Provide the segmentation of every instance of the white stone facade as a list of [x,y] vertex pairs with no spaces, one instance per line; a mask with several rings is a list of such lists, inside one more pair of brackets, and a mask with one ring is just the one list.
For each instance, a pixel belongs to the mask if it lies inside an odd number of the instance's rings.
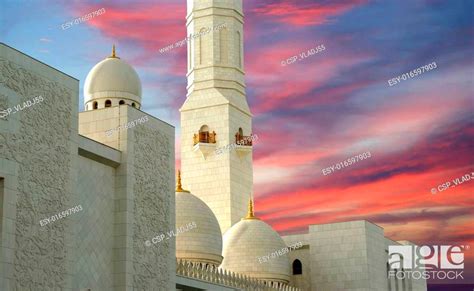
[[[214,153],[215,148],[235,143],[235,135],[241,127],[243,135],[248,136],[252,134],[251,114],[246,100],[243,61],[243,24],[242,1],[226,0],[188,1],[187,30],[188,36],[195,35],[205,29],[221,25],[226,25],[222,29],[211,32],[197,38],[192,38],[188,45],[188,91],[187,98],[181,109],[181,164],[183,176],[183,185],[209,205],[218,219],[223,233],[231,226],[245,216],[247,202],[252,192],[253,178],[251,150],[241,156],[237,150],[218,155]],[[193,135],[198,133],[202,126],[207,126],[210,132],[215,132],[217,136],[215,144],[204,144],[194,147]]]
[[353,221],[347,222],[325,224],[321,225],[310,225],[308,234],[296,235],[288,235],[283,238],[288,245],[301,240],[305,247],[290,253],[290,261],[301,260],[303,268],[302,275],[293,275],[290,282],[295,286],[307,291],[312,290],[322,291],[329,290],[373,291],[392,290],[402,290],[411,291],[426,290],[426,280],[393,280],[389,283],[387,270],[388,256],[388,244],[400,244],[384,237],[382,228],[367,221]]
[[[146,114],[126,105],[78,114],[78,81],[5,45],[0,44],[0,108],[9,108],[41,94],[44,101],[0,120],[0,290],[141,290],[173,290],[175,286],[175,239],[147,249],[144,243],[158,229],[174,229],[174,127],[150,116],[149,121],[107,137],[104,131],[141,117]],[[43,226],[38,221],[80,204],[83,210]]]

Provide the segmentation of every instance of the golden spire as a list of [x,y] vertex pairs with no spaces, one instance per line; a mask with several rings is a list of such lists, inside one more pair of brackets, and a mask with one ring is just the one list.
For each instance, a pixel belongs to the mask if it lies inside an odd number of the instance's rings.
[[256,217],[255,217],[254,213],[253,204],[253,198],[252,196],[249,200],[248,208],[248,212],[246,217],[244,218],[247,219],[260,219]]
[[116,58],[120,59],[120,58],[116,56],[116,53],[115,44],[113,44],[112,51],[112,55],[111,55],[107,58]]
[[181,173],[179,169],[178,171],[177,184],[176,188],[176,192],[190,192],[186,190],[185,191],[182,187],[181,180]]

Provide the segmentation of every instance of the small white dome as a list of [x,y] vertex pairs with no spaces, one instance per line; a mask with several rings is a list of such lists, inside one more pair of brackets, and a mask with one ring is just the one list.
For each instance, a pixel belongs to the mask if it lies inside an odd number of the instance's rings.
[[92,109],[92,102],[97,100],[100,109],[106,106],[103,105],[107,99],[112,101],[112,106],[119,105],[120,100],[129,105],[135,104],[135,107],[139,108],[141,104],[141,97],[142,93],[141,82],[137,73],[130,65],[116,56],[114,48],[111,56],[103,60],[94,66],[88,74],[84,86],[84,102],[86,110]]
[[[271,228],[268,224],[253,216],[253,210],[249,210],[249,215],[226,231],[224,235],[224,242],[223,253],[224,259],[220,267],[223,269],[253,277],[265,281],[288,283],[290,279],[290,264],[288,254],[283,251],[286,247],[285,243],[276,231]],[[268,260],[263,261],[263,256],[270,256]]]
[[195,262],[208,263],[218,266],[222,261],[222,236],[217,218],[207,204],[192,194],[188,191],[182,189],[180,183],[180,178],[178,175],[178,187],[176,191],[176,229],[194,222],[195,228],[191,230],[183,232],[176,236],[176,258]]

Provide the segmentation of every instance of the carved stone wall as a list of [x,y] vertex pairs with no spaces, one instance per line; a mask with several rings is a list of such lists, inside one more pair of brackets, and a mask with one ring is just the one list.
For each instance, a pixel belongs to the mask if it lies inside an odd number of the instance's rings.
[[[9,205],[15,213],[10,224],[12,234],[5,230],[6,237],[2,238],[3,253],[12,252],[13,258],[0,257],[5,273],[4,282],[14,290],[48,290],[53,288],[70,289],[70,269],[68,263],[68,234],[69,219],[60,219],[41,228],[39,221],[65,210],[70,206],[69,202],[73,193],[72,180],[77,149],[72,141],[78,122],[74,121],[76,108],[77,90],[70,87],[73,79],[2,45],[0,49],[0,110],[12,107],[41,95],[44,100],[0,120],[0,159],[8,160],[8,167],[2,169],[0,164],[0,171],[13,173],[5,178],[5,183],[9,185],[5,192]],[[68,86],[58,81],[67,79]],[[7,54],[13,57],[6,58]]]
[[170,230],[174,229],[174,177],[174,139],[157,128],[152,128],[146,124],[136,126],[133,130],[133,166],[134,178],[133,191],[134,195],[133,234],[133,286],[134,290],[169,290],[170,286],[174,286],[170,279],[174,274],[174,267],[175,257],[175,240],[165,240],[159,243],[146,246],[145,241],[149,240],[162,229]]

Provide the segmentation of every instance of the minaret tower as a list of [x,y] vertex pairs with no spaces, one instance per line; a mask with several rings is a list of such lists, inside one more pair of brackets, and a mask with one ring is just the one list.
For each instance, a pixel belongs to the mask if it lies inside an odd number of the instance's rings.
[[[189,39],[187,55],[187,98],[180,110],[181,114],[181,166],[183,170],[183,181],[192,192],[206,203],[216,215],[223,232],[246,216],[247,202],[252,192],[253,177],[252,162],[252,141],[241,141],[252,134],[251,114],[246,99],[244,77],[243,44],[243,13],[241,0],[187,0],[187,35]],[[231,149],[220,151],[221,147],[233,145]],[[238,140],[240,145],[235,145]]]

